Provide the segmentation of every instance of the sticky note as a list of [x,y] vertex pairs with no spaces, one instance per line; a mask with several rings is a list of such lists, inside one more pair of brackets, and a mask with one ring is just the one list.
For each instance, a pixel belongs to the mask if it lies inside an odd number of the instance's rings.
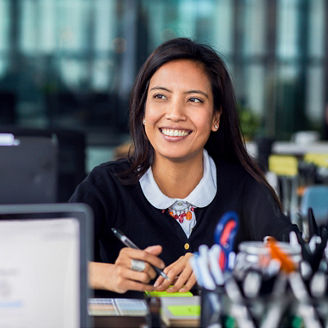
[[172,306],[168,306],[168,310],[170,311],[172,315],[177,316],[199,316],[201,312],[201,310],[200,305],[170,305]]
[[189,291],[190,292],[175,292],[157,291],[148,291],[144,293],[148,296],[155,297],[190,297],[194,295]]

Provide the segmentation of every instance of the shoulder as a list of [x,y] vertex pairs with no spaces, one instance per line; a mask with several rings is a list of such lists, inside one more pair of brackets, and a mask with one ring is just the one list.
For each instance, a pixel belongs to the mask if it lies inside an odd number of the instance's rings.
[[126,159],[120,159],[122,160],[112,161],[106,162],[99,165],[92,169],[92,170],[87,177],[86,181],[90,183],[92,183],[101,184],[102,182],[110,180],[118,182],[119,180],[119,175],[126,171],[130,168],[130,164],[128,160]]
[[128,170],[130,165],[127,159],[122,160],[112,161],[103,163],[95,167],[87,176],[77,187],[71,199],[79,199],[90,198],[95,197],[100,198],[107,194],[116,195],[115,190],[122,189],[123,185],[120,179],[119,174]]
[[91,172],[93,174],[97,174],[107,172],[111,174],[116,174],[124,171],[125,170],[129,169],[130,165],[130,163],[128,159],[120,159],[118,160],[105,162],[95,167]]
[[231,184],[231,183],[240,185],[242,183],[251,183],[255,181],[256,183],[256,181],[246,170],[240,163],[233,162],[229,162],[224,160],[219,160],[215,162],[217,170],[217,174],[218,178],[222,182],[226,182]]
[[231,162],[221,160],[216,162],[217,172],[217,180],[218,186],[220,186],[225,190],[232,192],[235,195],[243,196],[241,197],[245,200],[259,196],[272,198],[272,194],[269,189],[264,180],[258,180],[253,176],[239,163]]

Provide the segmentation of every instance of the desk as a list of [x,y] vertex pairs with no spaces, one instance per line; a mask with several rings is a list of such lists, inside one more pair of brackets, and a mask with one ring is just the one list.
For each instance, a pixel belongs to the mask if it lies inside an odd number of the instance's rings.
[[[177,297],[146,298],[149,301],[137,299],[109,298],[90,299],[89,304],[89,312],[91,315],[91,320],[95,328],[116,327],[135,327],[137,328],[144,327],[147,321],[150,320],[157,323],[161,321],[171,327],[198,327],[200,316],[200,296],[186,297],[181,296]],[[153,315],[149,316],[150,311]]]
[[143,327],[146,323],[146,319],[145,317],[135,316],[128,316],[130,317],[124,316],[94,316],[96,317],[92,317],[91,321],[93,321],[93,327],[96,328],[120,327],[133,328],[138,328]]
[[[95,317],[92,317],[91,322],[93,322],[93,327],[96,328],[122,327],[127,328],[141,328],[145,327],[146,323],[146,319],[145,317],[125,316],[99,316]],[[169,326],[173,328],[176,327],[185,327],[180,325],[176,326],[175,325],[171,325]],[[164,322],[163,325],[165,327]],[[186,328],[189,326],[185,326]]]

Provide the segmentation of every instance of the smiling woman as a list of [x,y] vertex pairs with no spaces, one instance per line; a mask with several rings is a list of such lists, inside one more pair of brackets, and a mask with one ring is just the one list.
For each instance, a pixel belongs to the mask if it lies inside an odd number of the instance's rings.
[[[296,229],[281,212],[278,199],[264,178],[262,173],[246,152],[240,131],[233,88],[228,74],[223,62],[211,48],[183,38],[168,41],[157,48],[149,57],[138,74],[131,97],[130,112],[130,129],[133,142],[133,147],[128,159],[103,164],[95,168],[77,188],[70,201],[85,202],[91,206],[95,215],[94,261],[90,263],[90,283],[92,287],[132,296],[131,291],[163,290],[184,292],[190,290],[196,282],[189,260],[201,244],[212,245],[214,231],[218,221],[225,212],[233,210],[238,213],[240,223],[234,246],[245,240],[262,240],[267,234],[279,239],[288,238],[289,231]],[[140,249],[124,248],[111,232],[113,227],[121,230],[138,245]],[[157,276],[153,266],[162,268],[169,279]],[[134,261],[144,261],[143,271],[135,270]]]
[[[162,191],[169,197],[185,198],[196,187],[203,175],[203,150],[211,131],[215,132],[220,118],[220,111],[215,111],[210,81],[201,63],[190,60],[180,59],[166,63],[157,70],[150,80],[145,107],[144,123],[146,135],[154,151],[154,158],[152,169],[156,181]],[[177,175],[177,160],[180,164],[178,169],[185,174],[178,174],[186,183],[182,184]],[[175,178],[166,187],[167,180],[167,174],[175,174]],[[192,176],[196,175],[199,179],[185,178],[188,173]],[[175,188],[172,183],[176,184]]]

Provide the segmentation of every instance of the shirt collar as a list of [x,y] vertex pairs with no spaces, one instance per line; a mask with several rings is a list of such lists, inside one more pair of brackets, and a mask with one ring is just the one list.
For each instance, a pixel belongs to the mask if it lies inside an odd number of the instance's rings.
[[216,194],[217,189],[216,168],[215,164],[213,160],[208,154],[204,148],[203,155],[203,164],[204,169],[203,176],[198,185],[194,189],[186,198],[182,199],[171,198],[162,193],[154,179],[151,167],[147,170],[143,176],[139,180],[140,184],[143,192],[148,201],[156,208],[161,209],[166,209],[170,207],[177,201],[182,201],[187,202],[196,207],[205,207],[211,203],[214,198]]

